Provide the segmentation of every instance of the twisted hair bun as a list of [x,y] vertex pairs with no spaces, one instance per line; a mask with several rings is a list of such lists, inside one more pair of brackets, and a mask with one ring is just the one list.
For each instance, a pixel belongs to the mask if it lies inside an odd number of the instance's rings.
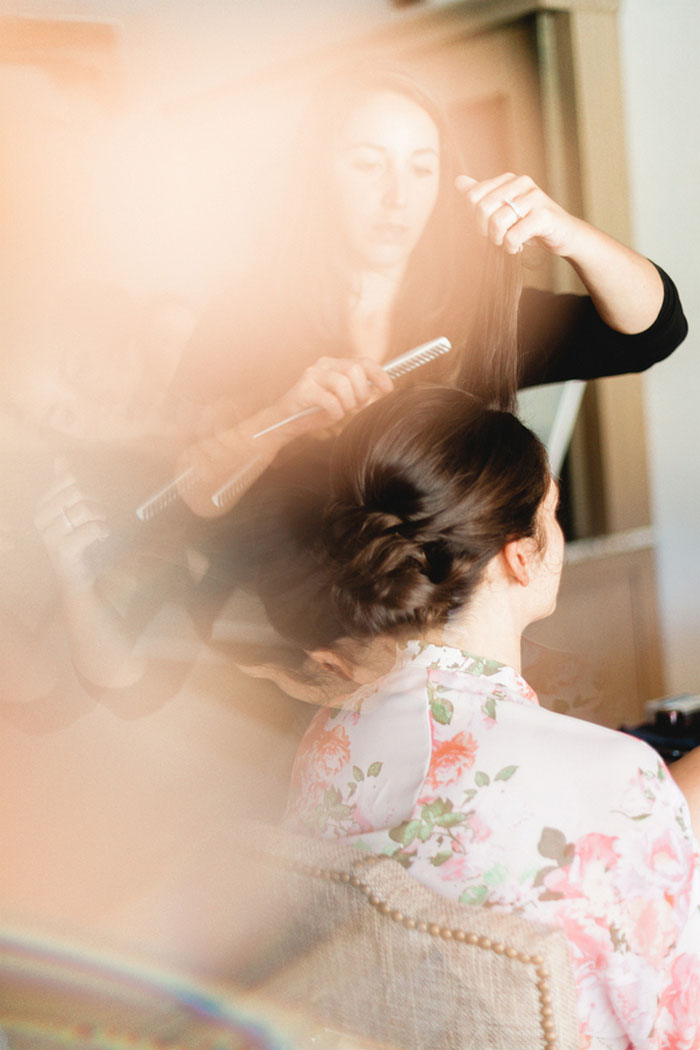
[[[328,546],[337,566],[332,593],[339,617],[351,634],[375,635],[408,622],[426,624],[444,618],[454,605],[458,590],[454,576],[454,558],[448,542],[430,520],[419,516],[417,499],[414,510],[400,516],[390,510],[367,509],[338,499],[331,504],[326,515],[326,531]],[[389,499],[395,494],[393,486],[387,486]]]
[[547,455],[537,438],[509,413],[489,410],[468,394],[448,388],[424,388],[405,391],[377,402],[354,419],[339,438],[332,467],[332,497],[324,518],[324,542],[332,561],[331,592],[338,618],[347,632],[363,638],[408,625],[423,627],[445,621],[451,610],[465,605],[489,562],[509,539],[535,533],[537,511],[548,487]]

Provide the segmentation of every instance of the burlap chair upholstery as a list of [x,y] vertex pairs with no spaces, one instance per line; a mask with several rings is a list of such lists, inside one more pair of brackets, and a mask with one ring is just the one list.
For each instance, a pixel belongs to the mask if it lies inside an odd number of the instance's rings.
[[[580,1050],[574,988],[566,941],[562,931],[538,927],[520,918],[452,902],[422,886],[392,858],[374,858],[346,844],[301,838],[265,824],[231,828],[241,853],[230,907],[230,963],[224,980],[211,985],[177,973],[94,952],[84,946],[37,939],[0,930],[0,1049],[20,1050],[121,1050],[136,1043],[141,1050],[421,1050]],[[193,889],[192,909],[205,915],[208,902]]]
[[270,919],[238,978],[285,1010],[301,1010],[332,1032],[346,1033],[350,1047],[352,1037],[400,1050],[580,1050],[575,991],[566,939],[562,931],[538,926],[521,918],[447,900],[419,884],[399,863],[389,858],[376,858],[346,844],[295,837],[274,827],[251,827],[251,849],[259,869],[257,905]]

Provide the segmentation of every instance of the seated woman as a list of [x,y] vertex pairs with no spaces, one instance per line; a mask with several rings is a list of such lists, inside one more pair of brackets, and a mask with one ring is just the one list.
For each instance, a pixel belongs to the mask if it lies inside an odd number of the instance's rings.
[[323,539],[328,555],[326,584],[346,637],[373,648],[391,636],[396,646],[388,671],[340,706],[319,709],[298,750],[287,820],[298,832],[350,839],[365,850],[392,855],[422,883],[462,902],[508,911],[566,930],[577,986],[582,1045],[618,1050],[700,1046],[700,863],[687,804],[657,754],[637,739],[543,709],[520,673],[520,642],[524,627],[554,610],[563,558],[563,538],[556,519],[557,491],[542,443],[510,413],[488,409],[464,391],[430,387],[387,397],[354,418],[339,438],[331,476],[332,497],[326,508]]

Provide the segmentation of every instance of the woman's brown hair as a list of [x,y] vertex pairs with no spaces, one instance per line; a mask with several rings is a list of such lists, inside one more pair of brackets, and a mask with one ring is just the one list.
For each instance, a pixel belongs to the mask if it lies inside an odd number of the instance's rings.
[[346,633],[363,639],[408,626],[425,627],[445,622],[450,612],[467,604],[488,563],[510,540],[537,535],[538,510],[549,488],[549,470],[546,452],[540,440],[509,412],[491,409],[469,394],[442,386],[408,390],[382,399],[355,417],[337,440],[331,475],[331,498],[324,519],[324,541],[330,556],[330,588],[336,613]]

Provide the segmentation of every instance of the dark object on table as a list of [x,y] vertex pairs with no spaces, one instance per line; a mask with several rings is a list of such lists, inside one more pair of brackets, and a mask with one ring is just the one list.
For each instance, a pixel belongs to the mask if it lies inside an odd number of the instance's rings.
[[635,727],[622,726],[621,730],[639,738],[650,744],[666,762],[673,762],[700,745],[700,695],[690,694],[678,694],[673,696],[647,702],[646,707],[647,722]]

